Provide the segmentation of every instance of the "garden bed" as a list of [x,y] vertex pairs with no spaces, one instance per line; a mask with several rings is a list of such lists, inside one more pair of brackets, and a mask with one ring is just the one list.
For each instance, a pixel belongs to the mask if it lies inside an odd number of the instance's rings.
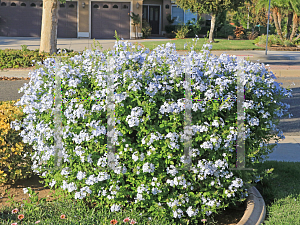
[[[300,51],[300,46],[292,47],[287,47],[276,45],[272,45],[270,48],[268,45],[268,50],[277,51]],[[266,46],[267,45],[255,44],[256,46],[265,48]]]

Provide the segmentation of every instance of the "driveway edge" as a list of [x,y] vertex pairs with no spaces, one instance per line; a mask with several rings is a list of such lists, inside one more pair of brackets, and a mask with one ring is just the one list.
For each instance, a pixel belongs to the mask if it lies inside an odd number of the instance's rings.
[[253,186],[252,187],[248,189],[247,207],[245,211],[244,215],[241,220],[236,224],[238,225],[257,225],[262,224],[265,219],[266,213],[266,208],[264,200],[259,191]]

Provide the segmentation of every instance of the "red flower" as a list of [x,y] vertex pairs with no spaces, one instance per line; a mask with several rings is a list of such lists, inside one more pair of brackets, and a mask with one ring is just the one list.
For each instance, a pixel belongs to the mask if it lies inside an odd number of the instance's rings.
[[114,225],[118,223],[118,221],[114,219],[109,222]]
[[124,219],[123,222],[129,222],[130,220],[130,218],[128,217]]
[[22,215],[21,213],[18,217],[18,219],[22,220],[24,217],[23,213]]

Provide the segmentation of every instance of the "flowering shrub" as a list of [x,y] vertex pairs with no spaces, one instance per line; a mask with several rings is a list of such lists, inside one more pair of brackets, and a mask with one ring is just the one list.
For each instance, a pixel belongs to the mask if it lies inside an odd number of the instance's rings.
[[[32,144],[34,149],[32,169],[44,179],[46,186],[64,189],[64,193],[76,199],[81,199],[110,207],[112,212],[119,211],[123,207],[134,209],[139,208],[147,209],[148,213],[166,215],[176,223],[182,218],[189,218],[195,225],[219,210],[224,209],[232,202],[244,201],[247,194],[247,188],[257,174],[262,176],[264,172],[229,170],[235,167],[236,159],[236,101],[229,101],[236,95],[237,70],[244,70],[245,103],[245,157],[246,169],[263,160],[261,156],[269,154],[275,145],[268,146],[264,143],[275,135],[271,131],[279,132],[277,140],[284,137],[275,125],[288,107],[279,101],[283,98],[292,94],[279,86],[273,73],[265,69],[264,65],[243,60],[241,65],[237,63],[237,58],[222,54],[219,58],[210,55],[211,44],[203,45],[202,53],[190,52],[187,58],[176,55],[175,43],[158,46],[153,52],[134,46],[117,39],[115,49],[104,54],[99,51],[85,50],[83,54],[64,59],[61,63],[62,123],[63,127],[62,156],[62,164],[60,169],[54,170],[54,128],[53,119],[54,115],[55,61],[52,57],[44,61],[31,75],[30,85],[21,88],[25,93],[16,105],[26,105],[23,111],[27,115],[21,125],[25,130],[20,133],[24,142]],[[187,71],[190,75],[191,98],[203,100],[194,102],[191,107],[192,146],[189,150],[191,165],[189,172],[183,168],[188,160],[183,151],[185,132],[184,134],[185,93],[188,83],[185,79]],[[111,169],[108,164],[107,138],[107,97],[109,88],[114,89],[115,113],[114,141],[116,150],[114,157],[115,169]],[[114,85],[108,86],[109,70],[113,73]],[[11,127],[18,126],[15,120]]]

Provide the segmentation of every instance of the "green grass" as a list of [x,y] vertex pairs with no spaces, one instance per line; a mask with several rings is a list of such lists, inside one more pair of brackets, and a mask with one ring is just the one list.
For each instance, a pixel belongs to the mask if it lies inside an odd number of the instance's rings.
[[268,177],[265,181],[259,182],[257,188],[262,195],[265,201],[267,212],[266,218],[264,222],[265,225],[269,225],[292,224],[300,224],[300,162],[287,162],[267,161],[255,167],[258,168],[274,168],[273,172],[274,176],[271,178]]
[[[215,39],[215,43],[211,43],[213,45],[211,50],[255,50],[255,49],[259,50],[263,50],[266,48],[263,48],[259,47],[254,44],[254,40],[237,40],[219,39]],[[193,43],[192,38],[189,38],[185,39],[181,39],[166,41],[150,41],[140,43],[146,47],[144,48],[149,48],[149,50],[153,50],[155,48],[159,45],[165,44],[169,42],[171,43],[175,43],[176,47],[176,50],[187,50],[190,51],[187,47],[184,49],[184,44],[189,42]],[[199,38],[197,42],[196,48],[192,50],[198,51],[197,52],[201,50],[204,43],[207,43],[204,38]],[[196,41],[196,38],[193,39]]]
[[[115,219],[118,221],[117,225],[122,224],[131,224],[123,222],[126,217],[133,218],[138,224],[172,224],[168,218],[162,217],[155,218],[143,210],[139,210],[132,212],[125,211],[110,213],[107,207],[100,209],[90,209],[84,202],[71,200],[61,200],[61,201],[49,203],[42,203],[34,206],[19,208],[20,212],[12,215],[11,211],[17,206],[11,207],[6,207],[0,210],[0,224],[6,225],[15,222],[19,222],[17,215],[24,214],[24,218],[21,224],[33,224],[37,221],[41,222],[38,224],[82,224],[113,224],[109,221]],[[268,225],[274,224],[278,225],[283,224],[300,224],[300,163],[269,161],[254,166],[254,168],[261,169],[267,169],[274,168],[272,175],[257,183],[257,188],[262,195],[266,204],[267,215],[263,224]],[[67,217],[64,219],[59,218],[63,213]],[[187,224],[187,222],[182,220],[181,225]],[[208,221],[206,224],[214,224]]]

